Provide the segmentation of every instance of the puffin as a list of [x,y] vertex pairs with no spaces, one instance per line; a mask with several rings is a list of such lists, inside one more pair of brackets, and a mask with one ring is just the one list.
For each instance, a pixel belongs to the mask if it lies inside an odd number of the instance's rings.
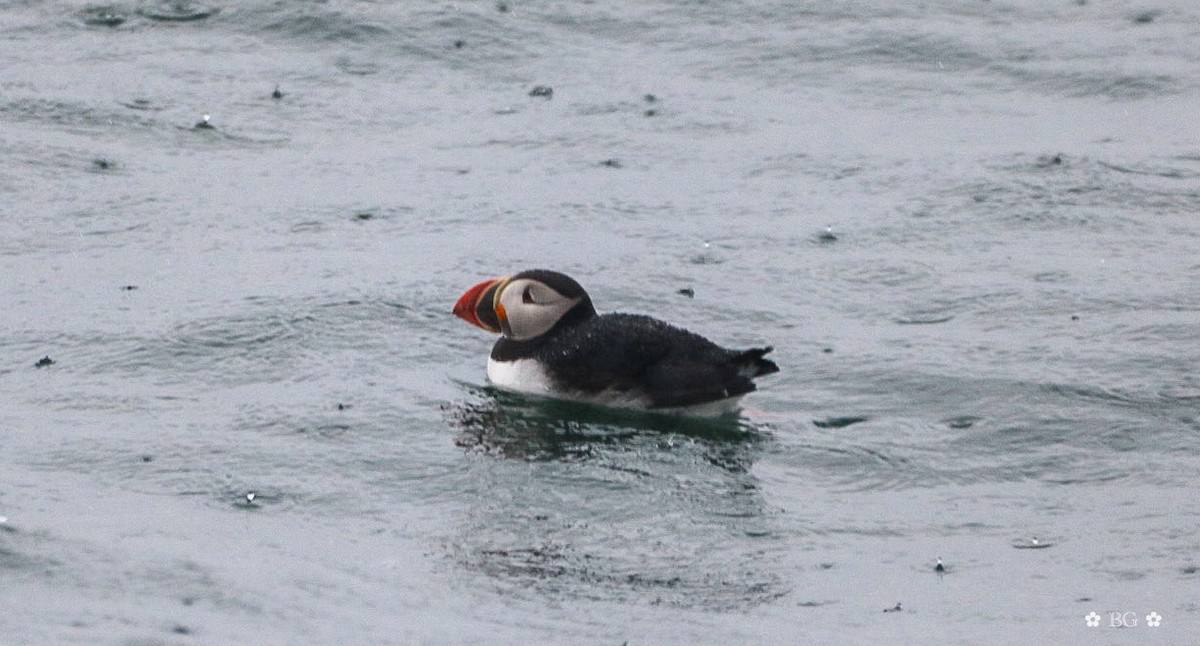
[[778,365],[764,357],[773,349],[769,346],[740,350],[725,349],[704,337],[646,315],[619,313],[598,314],[587,292],[577,281],[562,273],[544,269],[534,269],[483,281],[466,290],[454,304],[452,314],[490,333],[502,335],[493,346],[487,364],[488,381],[501,389],[553,398],[627,409],[712,416],[737,412],[741,397],[757,389],[753,379],[779,371]]

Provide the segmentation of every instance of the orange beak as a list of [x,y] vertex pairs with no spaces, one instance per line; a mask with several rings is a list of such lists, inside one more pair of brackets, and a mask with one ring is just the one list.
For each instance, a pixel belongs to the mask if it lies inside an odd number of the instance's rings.
[[455,304],[453,310],[454,315],[476,326],[493,333],[501,333],[498,314],[493,307],[493,302],[496,288],[505,281],[508,277],[500,277],[478,283],[461,295]]

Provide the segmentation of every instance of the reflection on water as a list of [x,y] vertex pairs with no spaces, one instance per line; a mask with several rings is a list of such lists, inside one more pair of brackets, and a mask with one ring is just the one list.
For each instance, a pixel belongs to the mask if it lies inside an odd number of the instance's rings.
[[480,493],[455,538],[451,556],[460,566],[483,573],[511,593],[530,591],[579,598],[645,602],[697,608],[746,608],[777,598],[788,590],[777,574],[764,565],[762,551],[780,547],[772,516],[750,467],[771,435],[737,416],[707,420],[613,410],[586,405],[522,396],[492,388],[468,386],[473,399],[445,407],[447,417],[460,431],[456,442],[474,455],[509,459],[475,462]]
[[[451,423],[462,431],[455,441],[461,447],[502,457],[538,460],[571,460],[584,459],[593,454],[596,446],[617,444],[642,434],[659,434],[657,441],[670,446],[675,440],[673,436],[704,441],[719,454],[740,453],[763,436],[763,431],[735,414],[712,418],[691,418],[675,415],[611,409],[598,406],[538,397],[529,397],[488,386],[482,387],[469,386],[477,401],[446,406],[447,415]],[[726,457],[714,458],[714,465],[745,471],[749,465],[746,461]]]

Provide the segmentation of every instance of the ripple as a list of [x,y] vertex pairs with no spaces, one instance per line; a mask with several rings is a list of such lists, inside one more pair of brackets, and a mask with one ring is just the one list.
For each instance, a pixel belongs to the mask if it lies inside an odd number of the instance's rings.
[[377,74],[380,70],[380,66],[376,63],[368,61],[361,61],[343,57],[338,59],[335,63],[335,67],[344,73],[356,76],[367,76]]
[[929,309],[917,309],[906,312],[893,318],[894,322],[900,325],[931,325],[945,323],[954,319],[954,315],[947,313],[947,308],[933,308]]
[[832,268],[834,279],[857,285],[877,285],[889,287],[897,287],[914,285],[928,282],[933,275],[931,268],[923,263],[896,261],[864,259]]
[[696,568],[669,563],[658,564],[630,562],[602,553],[590,553],[568,544],[542,542],[530,545],[495,546],[464,550],[453,556],[459,566],[488,575],[516,596],[526,596],[532,591],[557,598],[565,597],[601,601],[626,603],[630,602],[719,611],[746,610],[775,600],[790,592],[777,574],[755,566],[752,560],[739,559],[733,562]]
[[112,109],[104,109],[92,106],[86,103],[37,98],[16,98],[0,102],[0,114],[15,120],[49,124],[61,127],[76,127],[102,130],[109,133],[115,128],[159,128],[162,124],[142,116]]
[[977,416],[965,415],[967,416],[959,416],[950,418],[943,421],[948,427],[955,429],[966,429],[970,428],[983,419]]
[[1039,272],[1032,277],[1035,282],[1044,283],[1061,283],[1068,282],[1071,277],[1069,272],[1058,270],[1051,271]]
[[[947,191],[943,202],[921,208],[921,212],[934,211],[946,218],[957,218],[959,213],[970,213],[974,219],[983,215],[1026,231],[1032,226],[1040,230],[1060,232],[1075,229],[1144,236],[1146,228],[1138,213],[1181,215],[1200,211],[1200,193],[1175,178],[1190,179],[1196,172],[1185,168],[1150,166],[1138,161],[1125,162],[1103,161],[1080,157],[1060,157],[1060,163],[1047,163],[1044,155],[1021,154],[999,158],[988,163],[991,172],[987,178],[968,182]],[[954,200],[960,200],[966,203],[955,207]],[[977,220],[972,220],[971,226],[978,226]]]
[[1112,387],[1098,386],[1086,384],[1052,383],[1044,385],[1044,389],[1050,393],[1077,400],[1137,407],[1153,402],[1145,395]]
[[128,18],[119,8],[111,6],[98,6],[86,8],[80,12],[81,19],[85,25],[89,26],[106,27],[116,27],[125,23]]
[[1099,165],[1105,168],[1121,173],[1159,177],[1171,179],[1194,179],[1200,176],[1200,172],[1182,168],[1140,165],[1119,165],[1101,161]]
[[[160,384],[195,384],[198,377],[202,382],[234,384],[278,381],[284,374],[295,380],[303,375],[297,369],[309,362],[307,342],[320,332],[322,319],[309,312],[287,312],[269,308],[262,311],[233,316],[202,319],[181,325],[159,336],[114,339],[110,341],[93,342],[95,359],[89,370],[94,374],[121,372],[151,376]],[[321,365],[310,365],[309,370],[321,370]]]
[[1158,392],[1159,396],[1166,400],[1182,402],[1191,402],[1200,401],[1200,385],[1188,384],[1180,384],[1165,387]]
[[161,106],[151,99],[139,97],[131,100],[120,102],[120,105],[132,109],[142,111],[158,111],[162,110],[164,106]]
[[[394,36],[394,32],[385,27],[342,12],[329,11],[317,14],[305,13],[278,18],[264,27],[268,30],[278,31],[303,40],[362,42],[385,39]],[[313,8],[305,8],[304,11],[311,11]]]
[[840,417],[830,417],[818,420],[813,420],[813,425],[819,428],[844,428],[862,422],[868,421],[870,417],[864,416],[842,416]]
[[1011,544],[1013,548],[1020,549],[1044,549],[1052,547],[1055,545],[1054,541],[1036,537],[1015,539]]
[[149,19],[162,22],[190,22],[202,20],[209,18],[220,12],[220,8],[207,6],[186,0],[167,0],[138,8],[138,14]]

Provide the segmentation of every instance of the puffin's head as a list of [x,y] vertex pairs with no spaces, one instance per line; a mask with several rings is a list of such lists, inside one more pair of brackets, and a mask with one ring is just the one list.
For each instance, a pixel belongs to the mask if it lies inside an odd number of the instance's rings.
[[468,322],[492,333],[501,333],[507,338],[517,341],[525,341],[541,336],[563,321],[572,322],[585,319],[596,314],[590,298],[577,282],[564,274],[547,270],[527,270],[514,275],[484,281],[468,289],[456,302],[452,313]]

